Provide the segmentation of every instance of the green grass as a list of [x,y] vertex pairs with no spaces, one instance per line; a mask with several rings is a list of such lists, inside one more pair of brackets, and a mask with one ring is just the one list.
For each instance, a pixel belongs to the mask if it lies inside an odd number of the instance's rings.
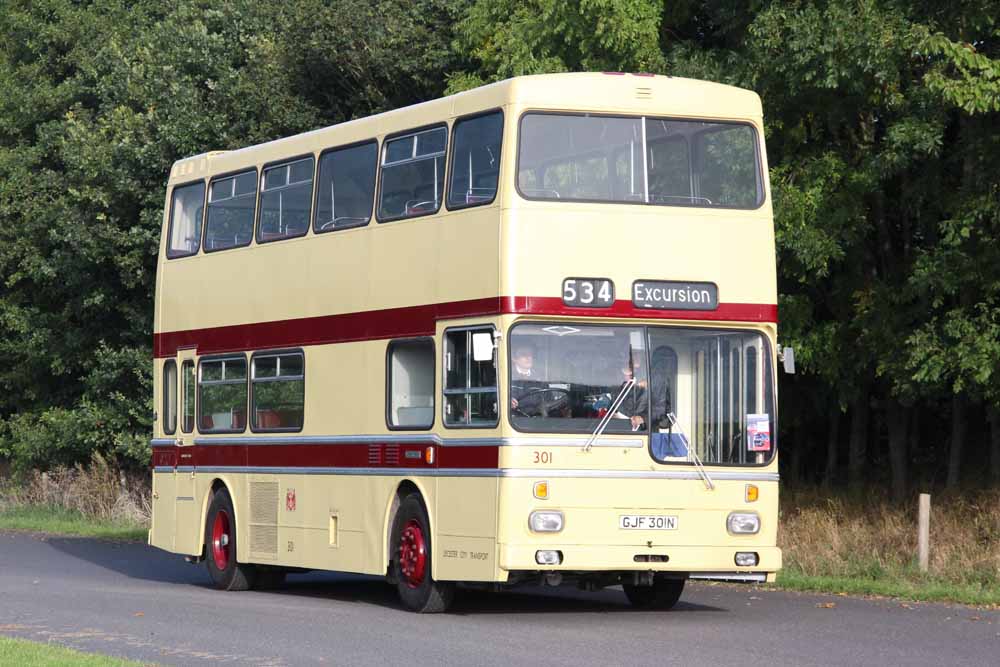
[[131,522],[112,521],[89,518],[78,512],[62,508],[38,506],[17,506],[0,510],[0,529],[27,531],[61,535],[68,535],[125,541],[146,541],[148,528]]
[[779,572],[775,588],[789,590],[838,594],[883,596],[915,601],[948,602],[978,606],[1000,606],[1000,587],[992,584],[953,583],[914,573],[882,574],[876,577],[807,575],[794,568],[785,568]]
[[49,644],[44,644],[20,639],[0,637],[0,665],[30,665],[34,667],[44,667],[48,666],[59,667],[67,665],[86,667],[126,667],[143,665],[141,663],[107,656],[84,653]]

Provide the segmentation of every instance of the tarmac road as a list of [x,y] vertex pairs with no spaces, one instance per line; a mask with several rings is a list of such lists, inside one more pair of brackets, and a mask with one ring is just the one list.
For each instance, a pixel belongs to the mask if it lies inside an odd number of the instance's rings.
[[418,615],[401,610],[392,589],[374,578],[327,574],[293,575],[279,591],[231,593],[212,590],[204,566],[187,565],[181,557],[142,545],[0,532],[0,634],[54,642],[79,649],[163,664],[196,665],[218,662],[252,665],[336,664],[341,665],[533,665],[765,665],[1000,665],[1000,613],[966,607],[812,595],[690,583],[677,607],[669,612],[633,611],[619,589],[588,593],[572,590],[536,588],[504,593],[465,592],[448,615]]

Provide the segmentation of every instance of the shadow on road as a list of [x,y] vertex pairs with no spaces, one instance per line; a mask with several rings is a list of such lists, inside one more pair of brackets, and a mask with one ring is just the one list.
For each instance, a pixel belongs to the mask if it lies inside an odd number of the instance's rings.
[[[525,586],[510,590],[497,592],[460,588],[449,614],[469,616],[487,614],[554,613],[663,613],[639,610],[630,606],[621,590],[611,589],[589,592],[568,588],[553,589],[536,586]],[[293,575],[283,587],[266,592],[273,594],[371,604],[394,609],[402,609],[394,587],[379,578],[344,574],[321,573],[323,574]],[[687,602],[683,598],[671,613],[710,612],[728,612],[725,608]]]
[[[491,592],[474,589],[460,589],[450,613],[459,615],[541,613],[658,613],[637,610],[629,606],[622,592],[616,589],[589,592],[568,588],[546,588],[538,586],[523,586],[509,591]],[[51,538],[45,540],[51,547],[65,554],[130,578],[170,584],[187,585],[209,589],[212,585],[204,565],[193,565],[185,562],[182,557],[143,544],[110,542],[83,538]],[[289,575],[287,582],[279,588],[259,591],[263,595],[297,596],[335,601],[364,603],[394,609],[402,609],[394,587],[377,577],[341,573],[311,572]],[[672,613],[711,612],[726,612],[723,608],[686,602],[683,597]]]
[[48,537],[45,541],[55,549],[73,557],[131,578],[159,582],[205,586],[210,586],[211,582],[205,569],[186,563],[181,555],[171,554],[144,544],[134,543],[123,543],[83,538]]

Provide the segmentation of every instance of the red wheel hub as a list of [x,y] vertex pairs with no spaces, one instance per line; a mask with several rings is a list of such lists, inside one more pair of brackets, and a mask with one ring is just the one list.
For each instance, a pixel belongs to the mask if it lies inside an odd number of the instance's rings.
[[226,570],[230,562],[232,545],[230,518],[225,510],[219,510],[215,516],[213,524],[211,549],[214,562],[218,570],[222,571]]
[[411,519],[405,525],[402,532],[398,554],[401,572],[403,579],[410,588],[417,588],[423,581],[426,574],[427,550],[426,542],[421,525],[417,520]]

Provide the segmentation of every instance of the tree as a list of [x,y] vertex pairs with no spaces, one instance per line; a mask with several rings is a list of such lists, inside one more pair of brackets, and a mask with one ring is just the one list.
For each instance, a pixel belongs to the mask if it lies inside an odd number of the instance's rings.
[[212,150],[237,148],[440,95],[446,71],[451,68],[450,31],[460,4],[443,0],[410,3],[400,0],[285,3],[124,0],[11,0],[0,14],[0,29],[6,38],[0,49],[0,220],[0,397],[0,452],[24,466],[87,461],[91,449],[114,453],[132,466],[146,465],[151,409],[152,296],[166,176],[175,159]]

